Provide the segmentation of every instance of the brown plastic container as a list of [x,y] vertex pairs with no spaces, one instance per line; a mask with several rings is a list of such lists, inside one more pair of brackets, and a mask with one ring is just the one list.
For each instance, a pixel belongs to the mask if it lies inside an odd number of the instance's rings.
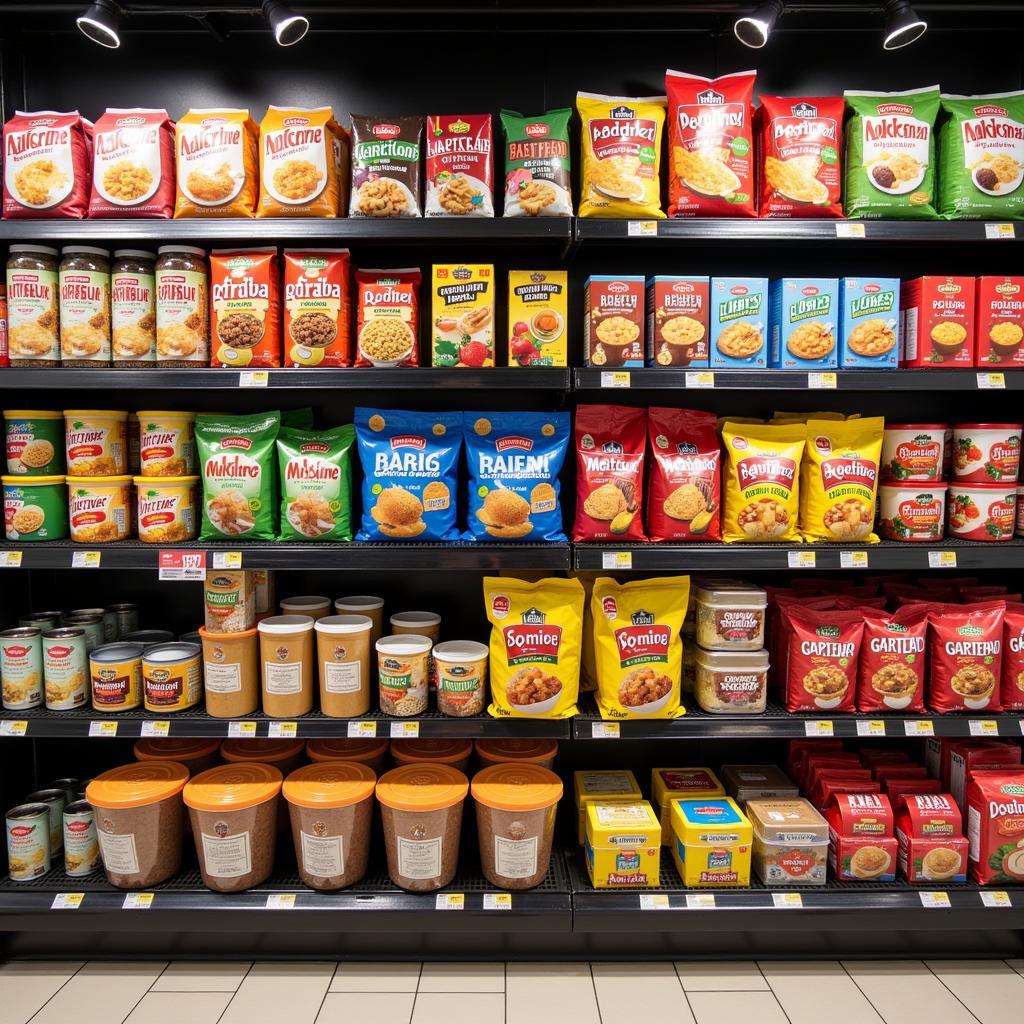
[[320,762],[337,760],[354,762],[366,765],[379,775],[383,771],[388,755],[390,743],[389,739],[368,739],[327,738],[309,740],[306,747],[306,754],[311,762]]
[[259,645],[256,628],[234,633],[212,633],[201,627],[199,633],[202,642],[206,711],[211,717],[226,718],[243,717],[258,711],[260,696]]
[[314,624],[316,639],[320,702],[320,710],[329,717],[350,718],[364,715],[369,711],[372,685],[371,670],[371,638],[373,622],[367,615],[331,615],[317,619]]
[[158,760],[173,761],[183,764],[192,776],[221,764],[220,751],[221,741],[214,739],[188,738],[145,738],[137,741],[134,745],[133,752],[137,761],[149,761]]
[[300,739],[227,739],[220,744],[220,755],[225,763],[260,763],[269,765],[277,769],[285,777],[305,762],[306,742]]
[[384,600],[379,597],[368,595],[358,595],[338,598],[334,601],[334,609],[337,614],[356,614],[369,616],[374,624],[372,634],[372,641],[374,645],[384,634],[383,621]]
[[270,718],[297,718],[312,711],[314,703],[314,683],[313,618],[306,615],[282,615],[268,617],[258,623],[260,644],[262,704],[264,713]]
[[502,738],[494,739],[478,739],[475,743],[475,750],[482,769],[497,764],[513,762],[534,764],[553,771],[559,743],[554,739]]
[[280,600],[281,615],[304,615],[309,616],[316,620],[330,615],[332,606],[331,598],[315,595],[303,595]]
[[467,773],[474,746],[472,740],[436,738],[427,739],[396,739],[391,742],[391,753],[396,766],[408,764],[443,764]]

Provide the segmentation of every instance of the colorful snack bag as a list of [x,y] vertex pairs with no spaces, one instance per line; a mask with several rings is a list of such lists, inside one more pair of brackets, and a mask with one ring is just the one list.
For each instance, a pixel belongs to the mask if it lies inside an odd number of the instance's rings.
[[284,307],[283,360],[285,366],[307,366],[346,367],[351,363],[350,344],[349,250],[345,249],[311,250],[284,249],[283,274]]
[[282,427],[277,437],[277,451],[280,475],[281,499],[279,537],[283,540],[351,541],[352,485],[352,450],[355,440],[355,429],[350,423],[325,431],[315,432]]
[[528,718],[561,719],[577,715],[584,591],[579,580],[554,578],[531,582],[504,576],[483,578],[485,612],[492,627],[490,641],[490,678],[492,701],[488,711],[494,718]]
[[210,256],[210,277],[212,366],[251,367],[281,367],[281,336],[279,284],[280,280],[276,247],[243,251],[213,250]]
[[362,527],[356,539],[362,541],[403,540],[443,541],[457,539],[457,474],[462,438],[462,414],[455,412],[431,413],[355,408],[355,425],[363,474],[362,500],[363,504]]
[[490,114],[471,115],[428,115],[426,119],[426,191],[425,216],[494,216],[493,191],[492,128]]
[[444,367],[481,367],[494,365],[494,313],[495,297],[493,264],[466,264],[440,265],[434,264],[432,276],[432,365]]
[[647,411],[642,408],[602,405],[582,405],[577,408],[574,425],[577,468],[577,489],[576,514],[573,535],[574,541],[644,541],[642,510]]
[[1001,708],[1000,681],[1001,675],[1005,601],[995,601],[972,605],[929,604],[929,675],[928,709],[940,713],[974,711],[999,712]]
[[386,118],[352,114],[352,138],[351,185],[349,216],[386,217],[420,217],[420,163],[423,120],[420,116]]
[[864,634],[859,666],[857,694],[857,711],[866,713],[896,710],[911,713],[924,713],[926,676],[925,656],[928,626],[927,607],[923,605],[901,607],[896,612],[870,611],[864,613]]
[[826,710],[841,713],[854,711],[857,682],[858,660],[864,632],[863,612],[859,610],[813,610],[809,608],[791,605],[781,610],[788,623],[789,636],[785,689],[787,709],[790,713]]
[[93,136],[93,167],[89,218],[149,217],[170,218],[173,212],[175,189],[174,136],[175,125],[165,110],[142,108],[109,108],[96,123]]
[[714,79],[670,70],[665,73],[668,98],[669,154],[669,217],[715,216],[755,217],[755,167],[752,126],[755,71],[738,72]]
[[461,414],[469,474],[469,498],[467,539],[481,541],[564,542],[559,475],[567,452],[571,426],[569,413],[503,412],[466,412]]
[[393,270],[369,269],[355,271],[357,308],[356,329],[356,366],[394,367],[395,366],[418,366],[418,311],[421,274],[415,267]]
[[571,216],[573,212],[569,125],[573,110],[564,108],[533,117],[526,117],[514,111],[502,110],[500,115],[505,141],[505,216]]
[[229,217],[254,217],[259,188],[258,159],[258,127],[251,118],[248,109],[191,109],[176,124],[176,194],[174,218]]
[[680,702],[683,645],[681,631],[688,600],[689,576],[637,580],[621,584],[610,578],[599,578],[594,585],[591,602],[598,681],[598,704],[603,718],[610,720],[637,718],[676,718],[686,713]]
[[566,271],[512,271],[508,275],[508,313],[509,335],[508,366],[568,366],[567,320],[568,316],[568,275]]
[[1024,708],[1024,604],[1007,601],[1004,618],[1004,624],[1001,677],[1001,704],[1004,711],[1021,712]]

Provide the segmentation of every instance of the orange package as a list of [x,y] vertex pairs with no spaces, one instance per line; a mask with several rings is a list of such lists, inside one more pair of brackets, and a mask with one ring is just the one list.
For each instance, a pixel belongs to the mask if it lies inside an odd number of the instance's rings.
[[289,367],[310,366],[345,367],[350,365],[349,251],[344,249],[301,250],[285,249],[284,254],[283,280],[284,298],[284,365]]
[[276,247],[240,251],[214,250],[210,253],[211,365],[215,367],[281,367],[281,347],[279,281]]
[[336,217],[339,213],[340,191],[339,173],[344,163],[346,135],[333,117],[332,108],[283,108],[270,106],[260,126],[260,191],[256,217]]
[[176,124],[176,187],[175,218],[229,217],[254,217],[258,192],[257,153],[258,128],[247,109],[191,109]]

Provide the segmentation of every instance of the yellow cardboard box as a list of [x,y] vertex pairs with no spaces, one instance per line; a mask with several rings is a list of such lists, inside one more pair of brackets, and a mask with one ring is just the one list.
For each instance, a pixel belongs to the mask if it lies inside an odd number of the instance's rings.
[[566,367],[568,363],[567,339],[568,291],[567,271],[510,271],[508,281],[508,366],[547,366]]
[[433,265],[432,286],[431,348],[433,367],[481,367],[494,365],[494,311],[495,307],[494,266],[478,264]]
[[736,887],[749,885],[753,834],[751,824],[732,798],[715,797],[707,799],[673,801],[671,805],[674,842],[672,848],[673,858],[684,885],[691,887]]
[[726,792],[722,783],[711,769],[703,767],[692,768],[652,768],[651,796],[654,807],[658,810],[662,826],[662,845],[673,845],[673,834],[671,812],[671,801],[676,800],[719,796],[724,797]]
[[578,816],[578,841],[581,846],[585,842],[586,804],[593,801],[609,802],[634,802],[642,800],[642,793],[633,772],[628,770],[587,770],[574,772],[574,793]]
[[658,885],[660,876],[660,824],[650,804],[646,800],[627,803],[610,803],[592,802],[587,804],[585,843],[585,858],[591,883],[596,888],[650,887]]

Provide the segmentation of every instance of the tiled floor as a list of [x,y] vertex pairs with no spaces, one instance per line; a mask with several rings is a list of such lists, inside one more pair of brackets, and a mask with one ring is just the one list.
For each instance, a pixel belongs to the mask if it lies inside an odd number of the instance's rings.
[[905,961],[569,963],[215,963],[12,962],[0,965],[0,1024],[307,1024],[541,1024],[633,1024],[641,1016],[683,1024],[884,1024],[919,1024],[923,1018],[949,1024],[1003,1024],[1024,1006],[1024,961]]

